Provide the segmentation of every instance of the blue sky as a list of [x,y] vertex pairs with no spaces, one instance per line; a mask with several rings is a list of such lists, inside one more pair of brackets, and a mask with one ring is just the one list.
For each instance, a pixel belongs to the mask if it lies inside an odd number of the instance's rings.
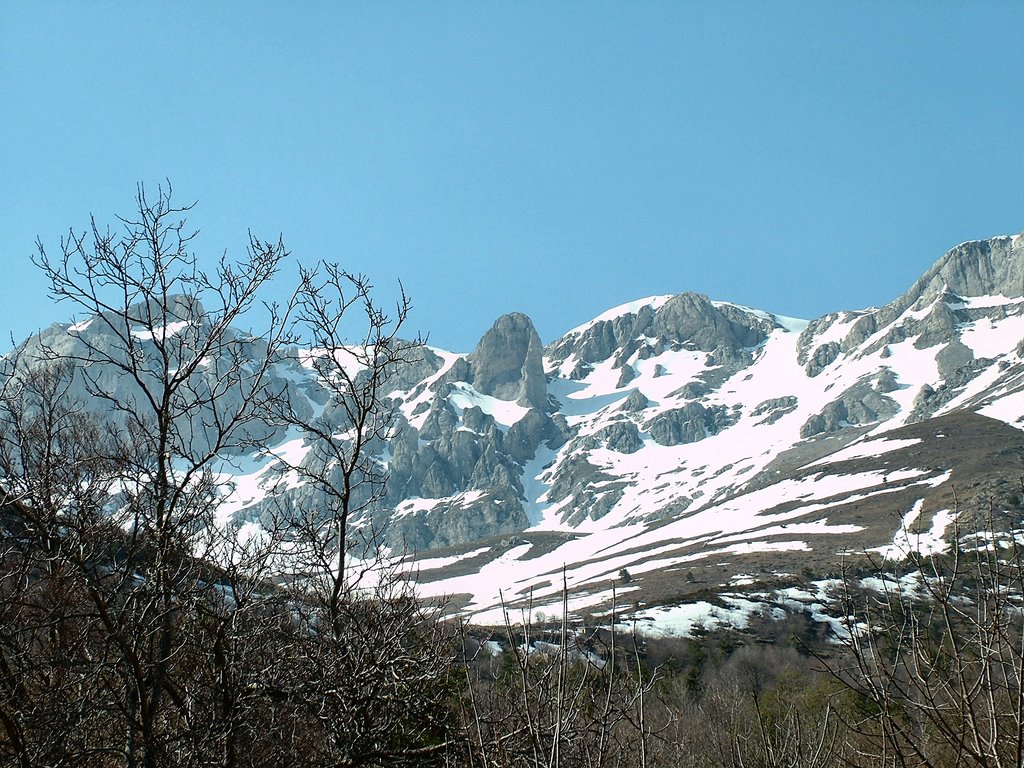
[[[281,234],[296,260],[327,258],[373,277],[386,301],[400,278],[414,301],[412,328],[429,333],[431,344],[467,352],[501,312],[529,313],[545,342],[610,307],[649,294],[695,291],[800,318],[888,302],[946,250],[964,240],[1024,231],[1024,3],[740,3],[698,2],[334,3],[57,3],[0,1],[0,333],[20,338],[72,313],[47,301],[44,284],[29,260],[37,236],[53,249],[66,229],[131,211],[136,182],[172,181],[179,201],[199,200],[190,220],[202,230],[194,248],[203,258],[242,252],[248,228],[265,239]],[[286,274],[272,288],[282,294],[290,281]]]

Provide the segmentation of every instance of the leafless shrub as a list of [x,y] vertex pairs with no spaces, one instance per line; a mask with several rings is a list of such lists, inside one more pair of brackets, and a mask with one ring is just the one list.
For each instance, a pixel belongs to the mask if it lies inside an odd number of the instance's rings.
[[845,578],[842,601],[849,631],[847,664],[834,664],[831,671],[854,694],[857,705],[848,722],[857,751],[856,764],[904,766],[1020,766],[1024,757],[1024,637],[1022,622],[1024,571],[1018,534],[999,534],[990,516],[981,518],[972,532],[955,525],[949,553],[927,557],[912,551],[906,565],[875,562],[876,576],[868,589],[855,579]]
[[[402,358],[387,317],[376,310],[366,282],[325,266],[326,282],[305,271],[294,302],[281,310],[270,305],[263,333],[237,331],[287,254],[282,244],[250,239],[247,257],[235,265],[222,258],[210,274],[200,270],[183,217],[192,206],[174,207],[169,186],[152,199],[139,187],[136,215],[123,220],[120,234],[98,228],[65,237],[55,258],[40,243],[37,263],[50,281],[53,295],[87,312],[91,323],[26,344],[5,361],[0,411],[0,484],[5,490],[0,571],[0,763],[22,766],[363,765],[428,764],[449,749],[449,637],[430,606],[421,605],[397,573],[377,566],[373,585],[346,574],[347,528],[355,484],[366,481],[366,448],[387,422],[383,383]],[[271,373],[293,336],[292,309],[334,359],[342,315],[358,305],[368,326],[360,350],[379,378],[324,372],[350,433],[303,424],[324,459],[310,475],[328,492],[325,507],[277,522],[244,540],[215,516],[221,495],[217,473],[234,454],[267,439],[268,403],[287,403],[287,393],[273,390]],[[282,558],[293,555],[299,568],[281,574]],[[354,296],[330,294],[354,286]]]

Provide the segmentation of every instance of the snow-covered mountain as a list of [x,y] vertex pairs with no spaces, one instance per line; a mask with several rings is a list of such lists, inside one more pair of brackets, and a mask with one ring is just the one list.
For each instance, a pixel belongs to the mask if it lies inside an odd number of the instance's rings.
[[[885,307],[832,313],[809,323],[689,293],[637,300],[608,311],[544,346],[526,315],[501,316],[469,355],[423,347],[398,378],[391,396],[397,411],[394,439],[375,448],[390,477],[385,498],[357,522],[381,529],[390,548],[413,551],[423,593],[453,595],[453,605],[482,622],[499,622],[502,606],[557,610],[564,575],[573,611],[606,608],[614,581],[624,603],[639,607],[715,598],[741,612],[757,605],[751,594],[783,593],[806,575],[835,571],[840,551],[907,547],[906,530],[919,548],[938,548],[956,510],[989,506],[1018,520],[1022,511],[1019,479],[1024,466],[1024,235],[964,243],[946,254],[904,294]],[[277,484],[274,457],[239,457],[221,519],[258,520],[273,486],[307,504],[317,500],[301,482]],[[312,409],[330,404],[305,351],[279,361],[273,375],[305,395]],[[278,454],[300,462],[309,450],[301,436],[285,429],[275,436]],[[43,334],[42,344],[74,345],[91,326],[54,326]]]
[[[421,579],[432,592],[466,594],[465,609],[488,621],[500,617],[494,607],[530,596],[535,607],[558,601],[563,564],[574,607],[600,605],[610,597],[610,584],[626,568],[632,580],[618,589],[650,603],[671,602],[740,585],[787,585],[795,574],[836,571],[839,551],[892,546],[902,527],[915,532],[919,546],[938,546],[952,515],[954,486],[963,510],[993,503],[1020,516],[1019,476],[1024,466],[1024,435],[1016,429],[1024,419],[1024,236],[962,244],[948,253],[904,294],[883,308],[830,314],[808,323],[686,293],[640,300],[609,311],[547,345],[544,355],[549,414],[507,410],[505,394],[473,389],[473,377],[462,374],[451,389],[437,387],[428,414],[450,413],[452,430],[480,435],[479,421],[509,433],[532,414],[530,434],[543,436],[532,456],[520,449],[522,532],[485,546],[468,542],[450,553],[420,559]],[[407,513],[429,523],[435,503],[447,518],[472,514],[489,491],[473,483],[437,501],[417,500]],[[532,331],[524,317],[502,319],[497,326]],[[484,412],[467,417],[470,402]]]

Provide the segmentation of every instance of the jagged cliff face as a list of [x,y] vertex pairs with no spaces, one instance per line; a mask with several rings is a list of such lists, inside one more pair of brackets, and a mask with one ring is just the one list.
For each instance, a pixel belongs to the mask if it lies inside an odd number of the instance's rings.
[[[523,363],[538,341],[529,321],[520,314],[500,319],[469,357],[453,357],[411,409],[405,392],[396,393],[406,418],[405,432],[427,443],[420,451],[447,482],[404,502],[394,499],[400,516],[421,520],[407,540],[419,547],[465,543],[463,517],[473,518],[484,512],[493,535],[528,529],[591,531],[686,514],[769,481],[781,455],[798,466],[801,454],[814,459],[880,428],[892,429],[961,407],[1001,415],[998,403],[1014,391],[1019,374],[1024,261],[1021,237],[965,244],[947,254],[905,294],[881,309],[831,314],[807,323],[686,293],[641,300],[609,311],[549,344],[543,354],[544,377],[539,375],[540,356]],[[427,511],[435,498],[444,512]]]
[[[1022,515],[1015,480],[1024,464],[1022,432],[998,424],[1020,425],[1024,413],[1024,236],[963,244],[947,254],[903,295],[882,308],[831,314],[808,323],[690,294],[647,298],[609,311],[548,344],[543,353],[544,377],[524,362],[536,336],[523,316],[503,317],[466,358],[449,355],[424,389],[397,393],[410,447],[413,436],[447,483],[435,493],[393,499],[392,529],[417,547],[456,545],[438,556],[426,551],[419,559],[424,590],[466,596],[466,608],[481,620],[497,618],[493,606],[530,594],[536,605],[557,600],[562,564],[581,605],[602,603],[621,567],[630,570],[635,597],[672,601],[695,590],[727,590],[739,579],[782,579],[809,566],[834,571],[838,551],[894,545],[895,530],[904,522],[937,547],[952,515],[954,485],[963,507],[996,499],[1016,520]],[[494,370],[493,358],[503,359],[500,376],[478,372]],[[493,538],[474,542],[484,530]]]
[[[601,450],[630,454],[644,450],[645,441],[662,447],[694,443],[734,425],[739,415],[720,404],[704,405],[705,396],[736,372],[753,363],[753,350],[765,342],[776,326],[772,318],[686,292],[619,309],[574,330],[544,349],[528,317],[518,314],[501,317],[469,356],[446,354],[426,382],[393,393],[403,415],[391,450],[389,504],[382,521],[393,537],[418,550],[466,543],[486,536],[516,533],[545,523],[573,527],[605,517],[622,498],[627,482],[615,470],[594,461]],[[684,381],[667,369],[685,358],[701,369]],[[623,401],[610,410],[604,406],[608,398]]]
[[[1024,235],[962,244],[944,256],[902,296],[882,308],[832,313],[807,323],[689,293],[644,299],[613,309],[544,346],[528,317],[516,313],[499,318],[469,355],[425,347],[396,379],[390,396],[396,411],[394,439],[373,449],[390,476],[385,499],[356,522],[383,531],[387,545],[419,552],[422,586],[428,592],[463,595],[466,609],[484,618],[498,603],[500,586],[507,602],[532,590],[537,605],[556,596],[562,564],[582,606],[606,600],[608,581],[625,567],[634,575],[630,588],[651,599],[675,600],[693,584],[724,589],[740,576],[793,573],[816,558],[824,568],[838,550],[890,544],[900,519],[941,539],[956,481],[965,504],[983,491],[1018,516],[1020,501],[1001,478],[1024,461],[1019,428],[1024,414]],[[274,460],[263,458],[247,475],[238,475],[222,517],[257,521],[270,502]],[[282,360],[274,374],[305,395],[312,408],[326,404],[324,390],[299,355]],[[72,344],[90,328],[82,323],[70,336],[66,325],[46,331],[46,344]],[[284,490],[305,505],[318,503],[311,490],[298,486]],[[303,447],[283,432],[274,439],[291,440],[290,456],[301,456]]]

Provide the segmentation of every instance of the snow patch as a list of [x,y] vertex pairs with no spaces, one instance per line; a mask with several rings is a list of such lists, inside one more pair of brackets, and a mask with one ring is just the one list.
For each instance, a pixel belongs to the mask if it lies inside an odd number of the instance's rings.
[[176,321],[168,324],[150,329],[139,329],[131,331],[131,335],[135,338],[143,341],[160,339],[163,340],[172,337],[189,325],[188,321]]
[[655,311],[672,299],[675,295],[669,294],[667,295],[657,295],[635,300],[618,306],[601,313],[589,321],[572,329],[566,333],[565,337],[582,333],[602,321],[609,321],[628,314],[636,314],[645,306],[651,306]]
[[904,516],[891,544],[869,550],[878,553],[886,560],[900,561],[915,553],[925,556],[940,554],[948,550],[949,544],[944,538],[947,527],[954,520],[950,510],[946,509],[939,510],[934,513],[930,529],[926,531],[913,531],[912,527],[921,517],[924,499],[918,499]]
[[469,384],[462,382],[455,382],[452,386],[452,390],[448,397],[448,401],[454,406],[459,414],[469,408],[478,407],[485,413],[491,416],[498,425],[507,429],[522,419],[530,410],[530,406],[522,406],[515,402],[503,400],[487,395],[481,394]]

